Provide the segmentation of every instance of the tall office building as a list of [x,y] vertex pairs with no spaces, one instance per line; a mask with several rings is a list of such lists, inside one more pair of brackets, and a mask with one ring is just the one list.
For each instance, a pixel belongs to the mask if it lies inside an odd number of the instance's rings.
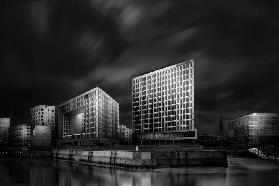
[[[50,140],[52,139],[53,144],[54,142],[56,137],[55,126],[55,106],[39,105],[37,106],[33,107],[30,109],[31,119],[30,117],[31,125],[31,130],[32,138],[31,140],[33,145],[37,146],[40,144],[49,144],[46,142],[39,143],[38,139],[43,140],[45,140],[46,135],[51,137]],[[39,131],[40,128],[43,131]],[[50,130],[46,128],[48,128],[49,126]],[[39,144],[34,144],[35,142]],[[46,134],[46,132],[48,133],[50,134]]]
[[228,139],[230,144],[238,146],[258,146],[275,145],[279,145],[279,114],[273,113],[252,113],[233,120],[229,121],[228,130]]
[[132,83],[132,119],[134,132],[137,140],[141,142],[145,140],[151,141],[152,140],[180,140],[197,139],[197,131],[194,126],[194,60],[192,59],[187,61],[148,73],[144,75],[133,78]]
[[119,104],[104,91],[97,87],[74,98],[62,104],[57,107],[58,117],[58,122],[61,140],[61,144],[78,145],[86,146],[90,146],[94,144],[98,141],[110,138],[117,137],[117,131],[119,124]]
[[7,144],[8,142],[9,133],[10,123],[10,118],[0,118],[0,145],[3,144]]

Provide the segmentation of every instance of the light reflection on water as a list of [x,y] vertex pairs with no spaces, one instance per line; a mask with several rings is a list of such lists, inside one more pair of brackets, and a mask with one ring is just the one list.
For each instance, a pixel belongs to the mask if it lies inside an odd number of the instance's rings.
[[249,185],[260,186],[279,185],[279,165],[268,161],[242,158],[229,158],[229,168],[205,167],[179,168],[169,169],[159,169],[152,172],[132,172],[123,170],[95,167],[84,165],[74,164],[62,161],[48,160],[38,160],[10,159],[2,160],[0,164],[0,186],[21,186],[25,185],[38,186],[95,186],[165,186],[206,186],[243,185],[247,186]]

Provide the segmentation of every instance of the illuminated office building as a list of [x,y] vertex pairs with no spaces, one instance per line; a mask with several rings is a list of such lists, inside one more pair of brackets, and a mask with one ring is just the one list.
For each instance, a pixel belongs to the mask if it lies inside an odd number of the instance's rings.
[[[37,139],[43,139],[45,135],[49,136],[50,135],[54,143],[55,137],[55,106],[39,105],[38,106],[32,107],[30,110],[31,117],[30,119],[31,123],[32,141],[33,143],[34,141],[34,137],[35,135]],[[38,131],[38,129],[45,129],[42,131]],[[47,127],[51,128],[49,129],[51,130],[46,130]],[[43,134],[42,138],[38,135],[42,135]],[[46,132],[50,133],[48,134],[44,133]],[[36,126],[40,126],[38,127],[36,129]],[[46,127],[41,127],[41,126],[45,126]]]
[[132,113],[133,129],[137,140],[143,141],[146,140],[152,141],[153,140],[182,140],[197,139],[197,131],[194,125],[194,60],[189,60],[161,69],[133,78],[132,83]]
[[10,119],[11,118],[0,118],[0,145],[3,144],[7,144],[9,135]]
[[58,117],[58,123],[60,134],[62,144],[90,146],[102,139],[105,139],[117,137],[117,131],[119,124],[119,104],[106,93],[104,91],[97,87],[74,98],[62,104],[57,107]]
[[228,129],[228,138],[229,142],[233,145],[242,146],[258,146],[275,145],[279,145],[279,114],[273,113],[253,113],[236,119],[229,122]]

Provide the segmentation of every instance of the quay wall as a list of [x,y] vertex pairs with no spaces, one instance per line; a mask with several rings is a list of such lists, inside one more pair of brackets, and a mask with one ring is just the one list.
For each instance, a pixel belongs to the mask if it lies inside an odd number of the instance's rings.
[[179,150],[181,151],[142,151],[138,152],[134,151],[116,150],[107,150],[93,151],[85,150],[63,149],[55,149],[51,152],[54,158],[86,163],[91,164],[107,165],[124,167],[137,168],[151,168],[174,167],[201,166],[218,166],[227,167],[227,155],[226,151],[207,150],[193,151]]

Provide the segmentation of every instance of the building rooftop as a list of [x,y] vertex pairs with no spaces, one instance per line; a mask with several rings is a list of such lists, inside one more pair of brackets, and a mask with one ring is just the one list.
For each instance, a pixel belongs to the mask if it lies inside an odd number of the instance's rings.
[[96,87],[94,88],[89,90],[83,93],[78,95],[73,98],[72,98],[69,100],[65,101],[58,105],[58,107],[70,102],[79,97],[81,97],[85,95],[90,93],[91,92],[95,90],[99,90],[100,91],[107,96],[113,100],[118,104],[119,104],[119,103],[104,91],[98,87]]
[[250,113],[252,114],[247,114],[238,118],[236,118],[232,120],[228,121],[230,122],[244,118],[250,116],[269,116],[273,117],[271,116],[275,117],[279,117],[279,113]]
[[160,69],[155,70],[151,72],[149,72],[145,74],[143,74],[133,78],[132,80],[141,78],[142,77],[152,74],[158,72],[163,71],[170,68],[180,65],[192,62],[193,63],[194,63],[194,59],[188,59],[190,60],[185,60],[176,64],[171,65]]

